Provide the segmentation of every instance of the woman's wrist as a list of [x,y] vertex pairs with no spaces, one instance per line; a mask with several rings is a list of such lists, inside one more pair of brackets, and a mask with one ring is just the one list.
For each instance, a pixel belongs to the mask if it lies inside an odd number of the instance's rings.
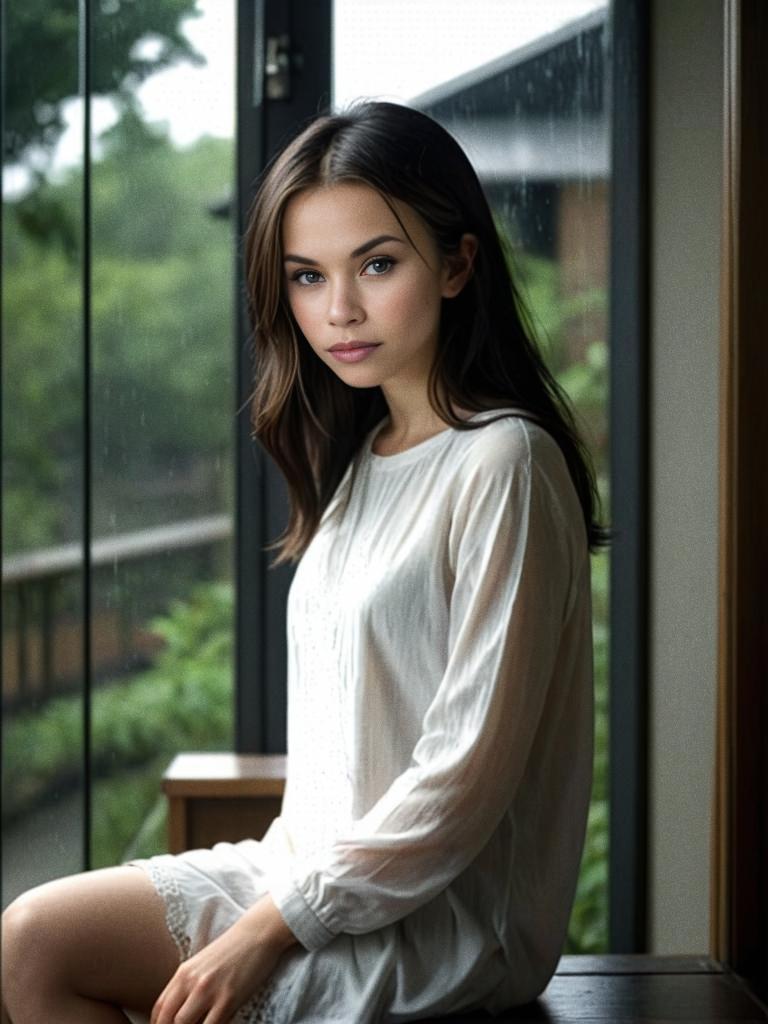
[[239,924],[258,941],[268,945],[276,951],[281,953],[299,942],[286,923],[270,894],[268,893],[243,914]]

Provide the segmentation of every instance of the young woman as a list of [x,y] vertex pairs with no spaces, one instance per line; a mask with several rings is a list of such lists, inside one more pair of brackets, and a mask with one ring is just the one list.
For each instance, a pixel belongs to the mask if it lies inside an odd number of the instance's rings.
[[537,352],[482,189],[463,151],[445,130],[422,113],[393,104],[365,102],[339,115],[318,117],[268,166],[259,183],[245,243],[255,347],[254,432],[285,473],[292,514],[275,563],[298,562],[288,598],[288,774],[283,809],[263,839],[158,857],[49,883],[25,895],[11,907],[5,922],[4,999],[13,1024],[46,1020],[60,1024],[150,1019],[153,1024],[222,1024],[226,1021],[345,1022],[412,1021],[481,1007],[494,1012],[531,1000],[545,988],[562,950],[583,846],[592,775],[593,733],[590,552],[609,540],[597,519],[593,472],[567,403]]

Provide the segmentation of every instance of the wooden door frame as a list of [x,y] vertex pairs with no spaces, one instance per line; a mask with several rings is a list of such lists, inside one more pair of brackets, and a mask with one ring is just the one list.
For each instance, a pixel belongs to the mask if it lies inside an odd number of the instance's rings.
[[725,0],[725,90],[722,224],[719,545],[717,765],[715,791],[711,917],[711,953],[748,979],[762,999],[768,998],[768,945],[764,925],[768,915],[768,695],[765,683],[768,660],[768,480],[766,453],[768,449],[768,285],[765,274],[768,215],[764,178],[768,160],[768,118],[763,70],[768,64],[768,8],[762,0]]

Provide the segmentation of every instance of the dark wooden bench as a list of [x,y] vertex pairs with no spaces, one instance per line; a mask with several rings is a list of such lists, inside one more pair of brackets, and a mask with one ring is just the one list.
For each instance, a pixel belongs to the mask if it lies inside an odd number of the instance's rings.
[[500,1024],[542,1024],[667,1024],[684,1021],[694,1024],[754,1024],[768,1021],[768,1011],[748,989],[740,978],[718,963],[705,957],[685,956],[606,955],[602,956],[563,956],[546,991],[534,1003],[508,1011],[494,1018],[486,1012],[435,1019],[424,1024],[489,1024],[494,1020]]
[[[705,957],[689,956],[563,956],[546,991],[532,1004],[509,1011],[496,1017],[483,1013],[434,1019],[430,1024],[471,1024],[546,1022],[556,1024],[655,1024],[684,1021],[694,1024],[755,1024],[768,1021],[768,1011],[729,968]],[[285,757],[280,755],[180,754],[165,773],[163,787],[169,802],[169,850],[174,853],[197,846],[208,846],[220,839],[234,841],[249,836],[260,838],[280,808],[285,775]]]

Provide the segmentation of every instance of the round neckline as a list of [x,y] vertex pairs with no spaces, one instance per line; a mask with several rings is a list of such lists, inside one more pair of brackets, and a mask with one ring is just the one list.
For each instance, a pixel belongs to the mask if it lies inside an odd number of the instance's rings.
[[[457,428],[449,425],[430,437],[402,451],[388,455],[382,455],[373,451],[373,442],[385,423],[389,418],[388,413],[376,425],[369,434],[365,443],[365,450],[367,458],[370,464],[378,468],[397,467],[420,459],[424,453],[430,451],[442,444],[447,437],[458,432]],[[479,410],[465,419],[468,421],[487,414],[514,410],[505,408]]]

